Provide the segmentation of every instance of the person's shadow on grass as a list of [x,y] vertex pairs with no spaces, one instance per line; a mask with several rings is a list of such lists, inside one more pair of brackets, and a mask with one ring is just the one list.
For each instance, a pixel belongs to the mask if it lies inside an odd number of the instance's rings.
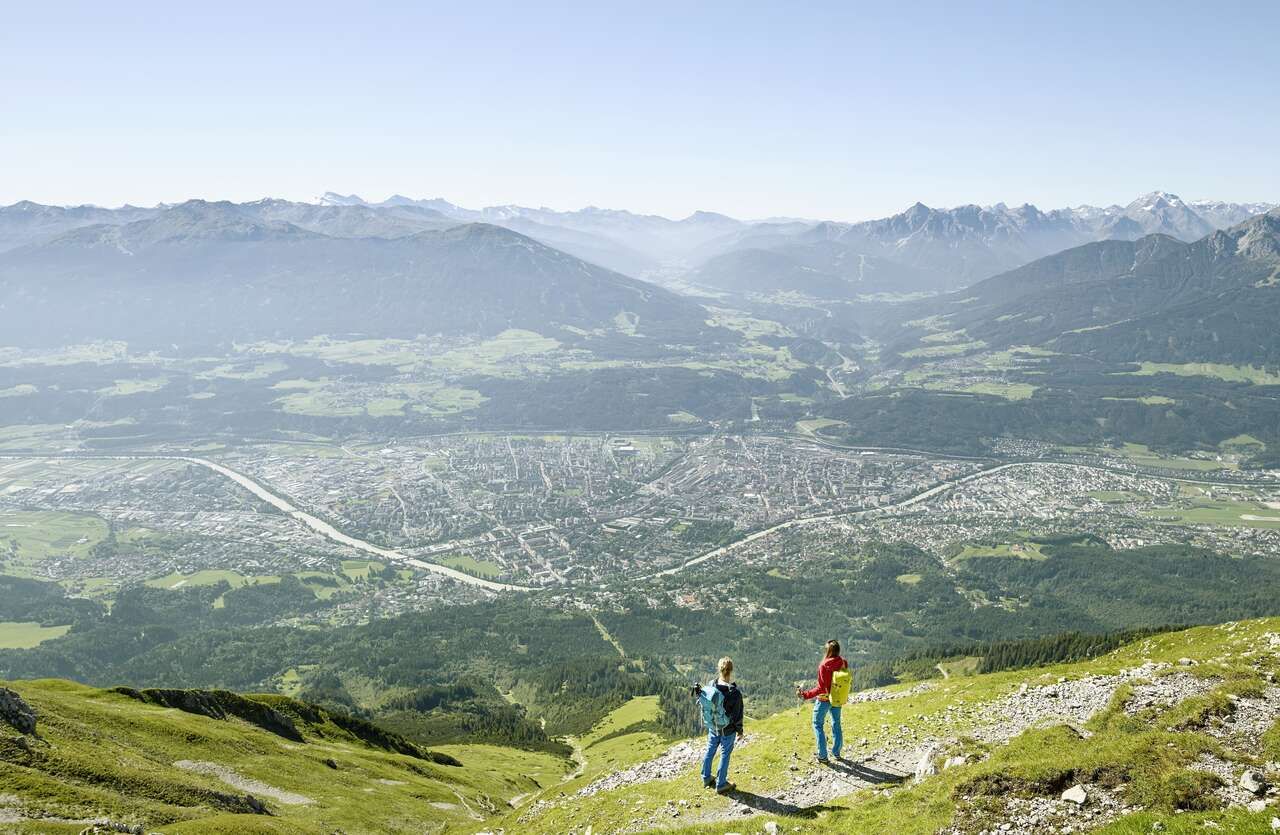
[[828,767],[841,774],[871,785],[893,784],[905,782],[910,775],[875,768],[865,762],[860,762],[849,760],[832,760]]
[[815,818],[818,814],[836,808],[823,805],[803,807],[774,798],[739,789],[735,789],[726,795],[733,801],[762,813],[784,816],[806,818]]

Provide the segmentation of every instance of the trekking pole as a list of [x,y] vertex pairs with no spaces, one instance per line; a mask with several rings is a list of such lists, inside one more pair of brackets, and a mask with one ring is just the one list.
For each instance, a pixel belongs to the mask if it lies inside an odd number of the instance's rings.
[[[690,737],[698,737],[702,722],[701,717],[701,710],[697,710],[693,718],[694,730]],[[694,682],[691,686],[691,692],[696,703],[699,699],[700,683]]]

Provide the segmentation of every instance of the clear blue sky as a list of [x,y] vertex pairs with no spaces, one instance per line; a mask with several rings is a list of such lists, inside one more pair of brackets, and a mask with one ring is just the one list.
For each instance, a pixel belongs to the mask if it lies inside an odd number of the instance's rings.
[[747,217],[778,215],[856,219],[885,215],[919,200],[931,205],[1032,201],[1041,207],[1121,202],[1158,187],[1191,198],[1280,201],[1280,90],[1275,81],[1280,3],[1273,2],[760,3],[297,3],[260,0],[253,3],[9,3],[0,14],[0,205],[26,198],[49,203],[150,204],[196,196],[245,200],[269,195],[308,200],[329,189],[380,199],[394,192],[441,197],[472,206],[515,202],[570,210],[591,204],[679,216],[700,208]]

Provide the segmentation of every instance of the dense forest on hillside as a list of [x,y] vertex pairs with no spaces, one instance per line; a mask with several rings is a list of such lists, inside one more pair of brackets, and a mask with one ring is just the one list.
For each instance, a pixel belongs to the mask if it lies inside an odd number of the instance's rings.
[[[1164,450],[1213,449],[1224,440],[1250,433],[1270,446],[1280,446],[1280,387],[1166,373],[1137,377],[1135,364],[1102,365],[1078,358],[1058,357],[1029,370],[1007,372],[1008,381],[1037,387],[1027,399],[1016,400],[987,394],[891,388],[824,406],[823,414],[847,423],[840,438],[851,444],[899,446],[963,453],[987,452],[992,438],[1003,437],[1034,439],[1054,444],[1091,445],[1128,441]],[[1143,402],[1142,397],[1159,392],[1160,402]]]
[[[272,389],[273,380],[177,377],[160,389],[103,399],[94,392],[139,374],[137,366],[125,363],[78,363],[42,368],[44,384],[21,397],[6,399],[7,422],[36,425],[73,423],[92,409],[96,421],[112,426],[80,428],[87,446],[98,449],[129,448],[142,443],[228,434],[240,436],[305,433],[327,437],[379,436],[396,437],[472,428],[541,428],[595,430],[673,429],[671,414],[686,412],[710,420],[746,420],[752,398],[813,387],[810,379],[768,381],[723,371],[695,370],[681,367],[605,368],[514,378],[475,375],[459,377],[455,385],[478,393],[479,406],[454,414],[411,410],[389,415],[348,414],[320,415],[296,413],[280,409],[281,390]],[[336,379],[353,386],[377,387],[403,382],[403,375],[394,368],[320,361],[292,354],[257,358],[266,363],[277,361],[289,368],[275,375],[281,379],[308,378]],[[0,366],[0,391],[26,384],[32,376],[25,368]],[[191,399],[193,391],[217,395],[204,399]],[[674,363],[692,358],[678,355],[669,359]]]

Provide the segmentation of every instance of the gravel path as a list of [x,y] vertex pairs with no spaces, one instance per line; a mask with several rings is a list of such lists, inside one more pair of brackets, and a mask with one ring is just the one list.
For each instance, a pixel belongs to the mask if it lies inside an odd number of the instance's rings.
[[287,805],[309,805],[314,801],[306,796],[281,790],[255,779],[243,777],[229,767],[210,762],[181,760],[173,763],[178,768],[216,778],[237,789],[256,796],[268,797]]
[[[781,789],[767,792],[752,784],[765,782],[761,776],[741,781],[737,790],[726,797],[730,804],[710,803],[696,786],[696,770],[705,747],[701,739],[681,741],[656,758],[594,781],[571,796],[575,800],[652,781],[678,779],[690,781],[689,799],[673,800],[656,809],[636,809],[636,816],[622,833],[739,819],[762,813],[807,817],[831,801],[869,787],[890,793],[897,784],[935,774],[949,746],[964,735],[994,745],[1003,745],[1031,728],[1066,725],[1087,739],[1086,723],[1110,705],[1121,685],[1133,686],[1124,710],[1130,715],[1166,710],[1189,698],[1206,694],[1223,683],[1220,678],[1195,676],[1188,668],[1194,663],[1185,659],[1177,665],[1150,662],[1112,675],[1096,675],[1032,686],[1025,684],[1007,695],[984,703],[954,705],[943,710],[927,732],[905,726],[892,730],[879,747],[870,748],[866,739],[847,741],[846,748],[857,757],[823,766],[798,753],[792,753],[791,777]],[[1078,786],[1086,798],[1083,802],[1057,797],[1008,799],[1007,817],[991,834],[1035,835],[1093,829],[1133,811],[1116,791],[1099,786]],[[1272,685],[1258,698],[1232,698],[1234,709],[1229,715],[1215,718],[1205,730],[1235,749],[1257,754],[1260,736],[1280,718],[1280,685]],[[1224,777],[1223,801],[1242,806],[1247,799],[1239,785],[1238,769],[1215,759],[1197,765]],[[903,691],[872,690],[854,694],[849,703],[870,703],[908,697],[936,686],[925,682]],[[557,801],[543,800],[532,805],[521,820],[531,820]],[[959,809],[956,832],[966,831],[966,811]],[[737,747],[745,748],[754,741],[750,735],[742,737]],[[1278,635],[1271,648],[1280,648]]]

